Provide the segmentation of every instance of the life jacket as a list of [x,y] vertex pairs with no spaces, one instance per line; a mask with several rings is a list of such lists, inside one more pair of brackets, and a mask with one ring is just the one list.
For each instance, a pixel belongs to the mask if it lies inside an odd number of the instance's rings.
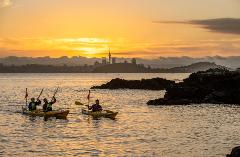
[[94,104],[91,108],[92,110],[92,112],[102,111],[102,109],[101,105]]
[[47,104],[47,110],[52,110],[52,103],[51,102]]
[[43,104],[43,110],[46,111],[47,109],[47,104]]
[[29,105],[29,110],[36,110],[36,103],[34,102],[30,102]]

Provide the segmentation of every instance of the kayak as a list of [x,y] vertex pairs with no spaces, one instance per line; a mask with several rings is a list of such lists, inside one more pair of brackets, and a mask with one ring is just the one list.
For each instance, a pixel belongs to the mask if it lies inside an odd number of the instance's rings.
[[55,117],[59,119],[66,119],[67,115],[69,114],[69,110],[57,110],[53,111],[43,112],[43,110],[37,109],[39,110],[31,111],[30,111],[24,108],[22,108],[22,113],[26,115],[33,116],[37,116],[46,118]]
[[109,110],[105,110],[96,112],[89,111],[85,109],[82,109],[82,113],[86,115],[90,115],[94,118],[98,118],[102,117],[106,118],[115,119],[116,115],[117,117],[118,112],[114,112]]

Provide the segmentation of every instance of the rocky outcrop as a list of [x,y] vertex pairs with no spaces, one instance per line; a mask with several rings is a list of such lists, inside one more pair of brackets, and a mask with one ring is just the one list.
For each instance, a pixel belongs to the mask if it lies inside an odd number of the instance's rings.
[[175,82],[173,81],[168,80],[160,78],[147,79],[137,80],[127,80],[116,78],[107,83],[100,86],[95,86],[90,89],[137,89],[154,90],[163,90],[170,87],[171,86],[175,84]]
[[164,98],[153,100],[151,100],[146,104],[151,105],[178,105],[193,104],[191,103],[198,104],[202,103],[221,104],[240,104],[240,73],[237,71],[230,71],[223,69],[211,69],[206,71],[202,72],[193,73],[186,79],[182,82],[176,84],[167,88]]
[[233,148],[230,154],[226,155],[226,157],[240,157],[240,146],[236,146],[238,147]]

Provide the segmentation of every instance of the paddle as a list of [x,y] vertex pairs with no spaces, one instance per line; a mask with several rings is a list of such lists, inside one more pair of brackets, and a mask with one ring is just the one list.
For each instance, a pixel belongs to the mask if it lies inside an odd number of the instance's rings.
[[[86,102],[75,101],[75,105],[79,106],[83,106],[88,107],[90,105],[86,105],[85,106]],[[103,104],[112,100],[106,100],[108,101],[104,101],[100,104]]]
[[[85,102],[75,101],[75,105],[81,106],[85,105],[83,106],[89,106],[84,104],[88,103],[89,102]],[[111,101],[112,100],[108,100],[101,102],[101,104],[103,104]]]
[[53,99],[57,93],[59,89],[59,88],[58,86],[54,93],[51,101],[53,101]]
[[[28,102],[27,97],[28,99],[28,92],[26,87],[25,98],[26,104],[26,108],[28,106]],[[22,107],[23,109],[23,106]]]
[[89,93],[87,97],[88,101],[88,105],[87,106],[89,111],[90,98],[91,91],[89,89]]
[[38,97],[36,98],[39,99],[42,94],[44,89],[42,89]]
[[75,101],[75,105],[84,106],[84,104],[78,101]]

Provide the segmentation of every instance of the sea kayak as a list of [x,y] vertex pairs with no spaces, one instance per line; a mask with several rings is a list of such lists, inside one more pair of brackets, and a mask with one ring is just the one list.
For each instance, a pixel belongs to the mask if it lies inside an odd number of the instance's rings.
[[43,110],[39,110],[39,109],[35,111],[30,111],[24,108],[22,108],[22,113],[26,115],[33,116],[38,116],[46,118],[55,117],[59,119],[66,119],[67,115],[69,114],[69,110],[57,110],[53,111],[43,112]]
[[116,115],[117,117],[118,112],[114,112],[109,110],[105,110],[97,112],[87,111],[89,110],[83,109],[82,108],[82,113],[86,115],[90,115],[94,118],[98,118],[103,117],[113,119],[115,119]]

